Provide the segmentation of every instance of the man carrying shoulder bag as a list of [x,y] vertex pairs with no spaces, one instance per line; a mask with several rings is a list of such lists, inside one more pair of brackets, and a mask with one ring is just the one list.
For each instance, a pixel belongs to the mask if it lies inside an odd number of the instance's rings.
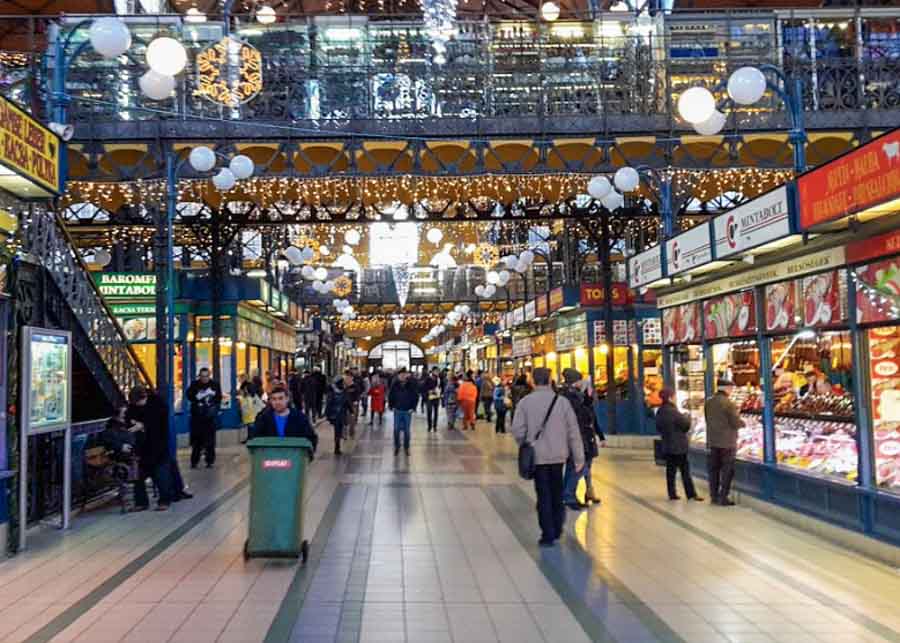
[[542,534],[538,544],[545,547],[552,546],[561,537],[565,516],[565,509],[563,503],[563,465],[571,455],[576,471],[581,471],[584,465],[584,450],[577,417],[569,401],[552,390],[550,386],[550,370],[545,368],[537,368],[533,370],[534,391],[522,398],[516,408],[511,427],[511,431],[520,448],[520,472],[525,478],[533,477],[537,496],[538,519]]

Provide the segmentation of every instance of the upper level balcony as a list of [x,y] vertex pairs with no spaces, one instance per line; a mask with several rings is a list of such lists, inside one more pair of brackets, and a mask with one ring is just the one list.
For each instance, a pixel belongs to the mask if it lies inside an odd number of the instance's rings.
[[[188,23],[180,16],[141,16],[130,19],[135,41],[130,58],[107,62],[90,53],[76,60],[69,75],[70,119],[76,126],[76,140],[223,139],[316,139],[420,136],[435,137],[573,136],[591,138],[634,134],[666,136],[692,132],[675,115],[674,103],[682,90],[699,83],[713,89],[737,67],[770,63],[803,80],[808,129],[876,128],[895,125],[900,115],[900,24],[896,11],[869,9],[860,11],[822,10],[817,12],[679,13],[651,17],[606,13],[593,20],[563,19],[550,23],[537,20],[459,19],[443,65],[437,63],[421,16],[282,16],[275,25],[261,25],[239,16],[231,34],[258,49],[262,57],[262,91],[243,104],[229,108],[213,102],[198,92],[202,74],[195,63],[197,53],[221,40],[225,33],[223,22]],[[137,82],[145,70],[143,44],[162,32],[177,38],[188,47],[189,61],[172,98],[155,102],[142,95]],[[0,90],[41,110],[53,56],[17,57],[8,52],[0,58]],[[768,95],[763,102],[737,112],[729,127],[741,131],[771,131],[785,128],[789,121],[780,100]],[[34,28],[46,33],[42,18],[31,21]]]

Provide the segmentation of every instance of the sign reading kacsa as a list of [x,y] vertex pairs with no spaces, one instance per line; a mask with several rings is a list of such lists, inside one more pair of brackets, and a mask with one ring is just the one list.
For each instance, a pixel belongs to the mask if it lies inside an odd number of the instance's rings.
[[900,196],[900,128],[890,132],[851,152],[802,175],[797,179],[800,201],[799,211],[801,228],[805,230],[861,211]]
[[787,186],[782,186],[772,191],[766,193],[715,218],[713,222],[715,242],[715,258],[726,257],[790,235],[791,231]]
[[56,135],[6,98],[0,96],[0,163],[37,185],[56,194],[63,192],[60,182],[60,141]]

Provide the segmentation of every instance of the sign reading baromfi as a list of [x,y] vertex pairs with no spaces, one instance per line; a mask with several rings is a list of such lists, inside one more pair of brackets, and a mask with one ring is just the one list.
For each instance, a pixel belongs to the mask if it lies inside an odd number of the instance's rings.
[[0,163],[41,187],[56,193],[61,193],[59,170],[59,141],[57,136],[7,99],[0,97]]
[[94,273],[93,276],[102,296],[109,298],[130,299],[151,298],[155,296],[156,286],[156,275],[151,273]]
[[661,279],[663,275],[662,268],[662,247],[658,245],[634,256],[629,259],[629,285],[634,289]]
[[787,186],[782,186],[713,219],[716,258],[725,257],[751,249],[771,241],[787,236],[791,233]]

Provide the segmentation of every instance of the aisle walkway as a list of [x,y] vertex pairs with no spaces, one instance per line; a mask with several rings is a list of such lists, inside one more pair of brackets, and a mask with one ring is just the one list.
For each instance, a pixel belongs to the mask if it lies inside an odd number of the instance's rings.
[[195,500],[180,503],[168,514],[147,513],[124,516],[103,509],[75,519],[75,528],[63,537],[51,529],[33,535],[29,552],[0,565],[0,641],[163,641],[442,642],[585,642],[836,642],[900,641],[900,615],[895,607],[900,581],[895,571],[743,508],[728,509],[666,500],[661,473],[644,453],[605,449],[594,471],[604,505],[571,516],[560,548],[538,549],[533,492],[515,476],[515,448],[509,436],[497,435],[484,423],[476,433],[425,433],[423,416],[416,416],[411,457],[393,457],[390,429],[366,429],[340,461],[330,456],[331,432],[321,429],[321,453],[310,469],[306,530],[314,543],[308,566],[281,561],[242,560],[247,498],[246,459],[240,450],[227,451],[216,470],[188,472]]

